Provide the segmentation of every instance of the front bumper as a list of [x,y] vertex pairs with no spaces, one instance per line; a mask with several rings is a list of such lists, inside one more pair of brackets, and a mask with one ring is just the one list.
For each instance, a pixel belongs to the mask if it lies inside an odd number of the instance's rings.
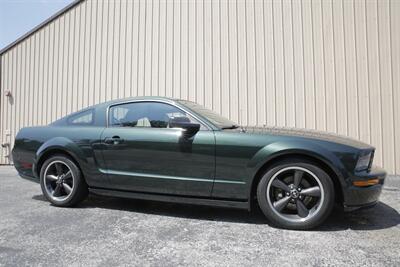
[[[359,172],[354,175],[347,180],[347,187],[345,188],[343,193],[345,210],[352,210],[360,208],[372,206],[378,202],[386,176],[386,172],[382,169],[377,167],[373,167],[370,171]],[[353,186],[353,181],[369,180],[371,179],[377,179],[379,180],[378,184],[370,186],[364,187]]]

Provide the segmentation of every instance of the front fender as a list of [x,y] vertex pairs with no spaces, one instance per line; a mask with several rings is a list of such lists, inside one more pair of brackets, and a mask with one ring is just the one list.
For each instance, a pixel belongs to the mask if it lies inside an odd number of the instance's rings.
[[313,143],[298,142],[294,141],[289,142],[285,141],[286,142],[275,142],[268,145],[260,149],[253,157],[249,162],[248,166],[248,170],[251,177],[255,178],[258,171],[266,164],[270,161],[278,157],[286,155],[303,155],[315,158],[323,162],[331,168],[336,174],[342,186],[345,186],[344,176],[345,168],[343,164],[336,155],[331,152],[320,145]]

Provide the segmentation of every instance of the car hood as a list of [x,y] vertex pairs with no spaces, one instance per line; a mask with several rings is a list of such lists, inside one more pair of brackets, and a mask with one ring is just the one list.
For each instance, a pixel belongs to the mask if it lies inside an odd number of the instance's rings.
[[337,143],[353,147],[360,149],[373,149],[373,147],[367,144],[357,140],[344,136],[332,133],[325,132],[314,130],[283,127],[243,127],[242,131],[248,134],[262,134],[269,135],[290,136],[306,138],[319,140]]

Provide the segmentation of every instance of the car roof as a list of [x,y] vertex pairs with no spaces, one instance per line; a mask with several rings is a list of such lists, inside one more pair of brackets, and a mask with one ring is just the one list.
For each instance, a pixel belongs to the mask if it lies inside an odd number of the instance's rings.
[[152,96],[136,96],[138,97],[133,97],[121,98],[108,101],[100,103],[96,105],[92,106],[92,108],[95,108],[104,106],[108,106],[116,104],[121,103],[132,101],[144,100],[153,101],[158,101],[156,100],[162,101],[160,100],[171,103],[176,103],[179,99],[172,98],[168,97]]

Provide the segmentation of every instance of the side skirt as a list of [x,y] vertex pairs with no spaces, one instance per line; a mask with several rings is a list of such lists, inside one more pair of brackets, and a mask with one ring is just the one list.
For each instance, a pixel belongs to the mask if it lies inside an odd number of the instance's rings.
[[166,202],[179,203],[210,206],[223,207],[231,208],[244,209],[250,210],[250,206],[248,201],[240,201],[224,200],[203,198],[187,197],[171,195],[152,194],[144,193],[132,192],[113,190],[94,188],[89,188],[89,191],[94,194],[99,195],[116,197],[138,199],[149,200]]

